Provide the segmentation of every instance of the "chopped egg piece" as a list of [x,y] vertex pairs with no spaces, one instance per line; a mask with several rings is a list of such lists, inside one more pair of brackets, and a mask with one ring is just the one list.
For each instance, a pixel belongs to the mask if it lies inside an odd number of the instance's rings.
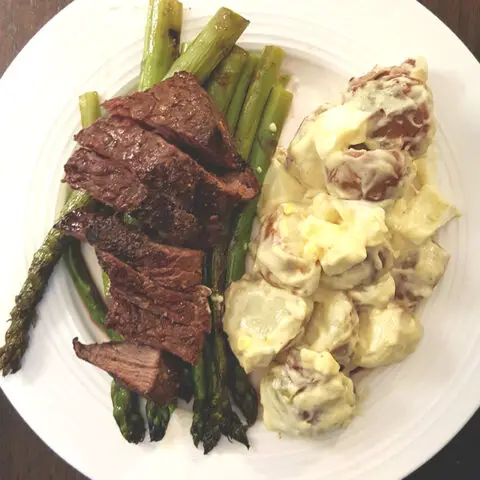
[[233,351],[243,368],[249,373],[254,369],[268,366],[276,355],[285,347],[302,331],[303,325],[310,316],[313,306],[313,302],[285,290],[274,287],[262,279],[254,279],[244,276],[241,280],[232,284],[226,294],[226,308],[223,321],[223,325]]

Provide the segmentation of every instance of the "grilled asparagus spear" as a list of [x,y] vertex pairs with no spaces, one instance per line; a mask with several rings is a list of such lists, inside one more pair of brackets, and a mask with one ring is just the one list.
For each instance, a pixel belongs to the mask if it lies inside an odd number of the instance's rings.
[[266,104],[271,91],[273,87],[279,79],[280,71],[280,67],[284,57],[284,52],[281,48],[274,46],[266,46],[263,51],[243,105],[235,134],[238,149],[241,156],[246,160],[248,160],[255,136]]
[[226,114],[227,122],[231,133],[235,134],[237,125],[247,92],[258,63],[258,57],[250,55],[240,77],[239,81],[232,98]]
[[[259,182],[263,183],[270,162],[276,149],[284,124],[292,103],[293,95],[278,83],[272,91],[254,141],[252,152],[249,159],[250,165]],[[256,213],[257,200],[252,200],[238,218],[235,229],[231,247],[229,251],[227,265],[227,285],[234,281],[239,280],[244,273],[246,253],[245,245],[249,243],[253,223]]]
[[219,65],[215,70],[206,85],[206,89],[210,96],[214,99],[219,110],[224,113],[227,111],[229,105],[239,81],[244,67],[249,57],[248,52],[235,45],[230,53]]
[[187,71],[197,76],[201,83],[204,83],[208,77],[221,61],[230,51],[240,36],[249,24],[247,20],[229,9],[221,7],[217,12],[193,41],[188,45],[188,49],[173,63],[165,78],[169,78],[175,73],[181,71]]
[[143,58],[139,85],[138,89],[142,91],[147,89],[161,81],[168,71],[172,64],[179,54],[179,46],[183,17],[183,5],[177,0],[150,0],[145,34]]

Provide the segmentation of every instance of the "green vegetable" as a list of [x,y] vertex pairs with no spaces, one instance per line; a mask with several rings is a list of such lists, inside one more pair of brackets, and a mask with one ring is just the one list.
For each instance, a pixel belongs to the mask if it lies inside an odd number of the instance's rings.
[[192,423],[190,432],[196,447],[203,441],[206,421],[208,418],[208,387],[205,368],[205,350],[204,353],[193,367],[192,372],[194,398]]
[[86,92],[79,97],[79,105],[81,116],[81,123],[83,128],[86,128],[92,124],[101,116],[100,107],[100,103],[99,96],[97,92]]
[[125,387],[119,382],[113,379],[111,386],[111,396],[113,407],[113,414],[119,428],[124,438],[130,443],[139,443],[143,441],[145,436],[145,426],[144,421],[140,413],[139,398],[136,394]]
[[245,99],[248,90],[258,63],[258,57],[250,55],[243,70],[226,114],[228,125],[231,133],[235,134],[238,121]]
[[146,27],[145,31],[144,48],[141,72],[139,86],[140,91],[146,90],[163,79],[174,61],[179,55],[180,37],[183,19],[183,5],[176,0],[150,0]]
[[[256,135],[249,161],[250,165],[258,180],[262,184],[272,158],[274,154],[286,119],[291,106],[293,95],[278,84],[272,91]],[[247,250],[245,246],[249,244],[253,222],[256,214],[258,199],[251,201],[240,215],[237,221],[227,261],[227,286],[243,277]]]
[[229,55],[221,62],[207,82],[206,89],[209,94],[215,102],[220,111],[225,113],[227,110],[241,76],[244,67],[248,59],[249,55],[245,50],[235,45]]
[[146,413],[149,430],[150,441],[159,441],[164,438],[171,416],[176,408],[176,402],[170,404],[166,406],[159,406],[150,400],[147,400],[146,407]]
[[93,322],[105,332],[112,341],[121,341],[123,338],[114,331],[110,329],[105,329],[105,318],[107,314],[107,310],[102,297],[96,288],[89,272],[81,251],[81,246],[79,242],[74,242],[67,251],[64,257],[71,277],[75,286],[76,290],[79,295]]
[[226,8],[220,8],[215,15],[198,35],[190,44],[188,48],[174,63],[168,72],[165,78],[169,78],[175,73],[181,71],[187,71],[197,76],[201,83],[205,81],[217,66],[223,58],[227,56],[249,23],[246,19]]
[[266,46],[263,51],[260,60],[249,88],[240,116],[235,134],[237,142],[237,147],[240,154],[245,160],[248,160],[254,140],[262,115],[264,109],[273,86],[278,82],[281,64],[284,57],[284,52],[281,48],[273,46]]
[[205,429],[204,440],[204,454],[209,453],[217,444],[222,433],[228,438],[235,440],[249,448],[249,444],[246,432],[246,428],[231,407],[227,386],[228,368],[228,363],[226,351],[226,339],[223,331],[222,322],[224,310],[224,304],[221,296],[224,292],[225,282],[226,246],[216,246],[213,251],[210,266],[210,270],[212,294],[211,298],[212,308],[212,332],[206,346],[206,354],[209,377],[211,384],[209,403],[210,407],[209,421]]

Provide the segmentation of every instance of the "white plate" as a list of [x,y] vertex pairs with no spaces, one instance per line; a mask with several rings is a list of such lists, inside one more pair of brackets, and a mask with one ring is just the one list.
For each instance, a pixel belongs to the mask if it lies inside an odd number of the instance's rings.
[[[480,66],[466,48],[441,22],[413,0],[318,0],[293,2],[286,0],[192,0],[185,22],[185,37],[190,39],[222,3],[247,16],[252,22],[241,42],[251,49],[272,42],[287,49],[287,68],[299,78],[293,114],[283,141],[288,141],[303,116],[324,100],[336,101],[348,77],[368,71],[375,63],[394,64],[409,56],[425,55],[429,62],[439,124],[437,142],[440,153],[439,172],[441,189],[462,209],[463,217],[443,231],[441,242],[453,255],[447,274],[424,312],[425,337],[416,353],[400,365],[373,372],[364,380],[367,394],[359,416],[347,431],[312,442],[281,439],[265,430],[260,422],[251,432],[252,450],[225,442],[207,458],[193,447],[189,434],[189,414],[175,414],[164,442],[133,447],[122,439],[111,416],[108,376],[74,357],[70,339],[78,335],[88,343],[99,335],[87,320],[62,265],[57,269],[40,309],[40,315],[22,371],[0,382],[7,396],[38,435],[63,458],[92,479],[137,479],[163,477],[210,479],[390,479],[404,476],[431,457],[458,431],[480,404],[480,294],[480,255],[478,153],[480,98]],[[77,0],[58,15],[31,41],[7,71],[0,83],[1,126],[0,130],[2,229],[1,318],[7,318],[15,295],[25,277],[30,259],[53,221],[60,190],[62,167],[74,147],[72,135],[80,128],[76,96],[87,90],[98,89],[103,97],[111,97],[137,76],[140,62],[147,0]]]

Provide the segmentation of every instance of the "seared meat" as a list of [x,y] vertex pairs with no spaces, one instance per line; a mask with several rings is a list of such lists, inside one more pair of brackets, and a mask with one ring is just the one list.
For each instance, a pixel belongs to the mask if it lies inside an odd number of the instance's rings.
[[128,387],[143,396],[151,399],[160,405],[167,404],[175,398],[179,385],[179,376],[170,360],[158,350],[145,346],[140,346],[128,343],[110,343],[82,345],[76,337],[73,341],[74,350],[77,356],[109,373]]
[[222,176],[217,176],[207,171],[190,157],[152,132],[144,130],[132,120],[127,118],[112,117],[108,119],[101,119],[79,133],[76,138],[82,148],[73,154],[65,166],[65,179],[72,187],[85,189],[95,198],[121,211],[135,211],[137,216],[152,228],[163,233],[163,242],[178,245],[210,245],[218,241],[220,219],[225,218],[236,204],[253,199],[259,193],[259,185],[250,168],[240,172],[231,172]]
[[180,290],[187,289],[200,284],[202,280],[202,268],[204,256],[202,251],[167,246],[153,242],[145,235],[125,225],[115,216],[106,217],[102,215],[76,211],[69,214],[55,226],[68,235],[73,236],[82,241],[86,241],[97,249],[111,254],[132,267],[156,283],[171,289]]
[[185,151],[200,158],[203,164],[211,166],[240,170],[244,169],[244,163],[237,152],[224,117],[218,110],[209,96],[199,83],[194,75],[184,72],[179,72],[169,79],[159,83],[146,92],[140,92],[124,97],[115,98],[104,102],[103,106],[112,115],[118,115],[132,118],[158,133],[170,142],[176,144]]
[[96,252],[102,267],[110,279],[111,283],[110,294],[115,299],[123,299],[154,314],[162,316],[167,320],[184,325],[193,326],[205,332],[210,331],[210,310],[208,300],[211,291],[206,287],[200,285],[185,291],[177,291],[163,287],[159,281],[155,281],[140,273],[110,254],[102,252]]
[[137,344],[146,345],[161,350],[165,350],[192,364],[196,363],[203,350],[204,340],[204,330],[195,326],[184,325],[173,322],[168,315],[158,315],[142,309],[124,300],[117,298],[110,307],[106,321],[107,328],[112,328],[123,336],[126,340]]
[[65,165],[65,179],[73,189],[84,189],[94,198],[116,209],[123,211],[132,211],[138,209],[147,197],[148,188],[138,180],[132,172],[89,150],[81,148],[76,150]]

